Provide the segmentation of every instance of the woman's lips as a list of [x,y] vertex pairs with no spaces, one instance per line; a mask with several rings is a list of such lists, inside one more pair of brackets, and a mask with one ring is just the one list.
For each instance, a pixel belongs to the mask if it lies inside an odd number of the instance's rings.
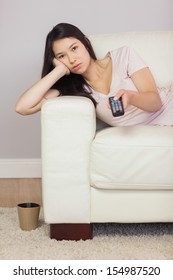
[[79,69],[81,65],[81,63],[80,63],[76,65],[71,69],[75,70]]

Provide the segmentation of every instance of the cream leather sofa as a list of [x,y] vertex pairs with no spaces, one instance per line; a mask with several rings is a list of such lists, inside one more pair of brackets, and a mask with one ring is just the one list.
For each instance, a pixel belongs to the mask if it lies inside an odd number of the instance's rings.
[[[92,223],[130,223],[173,222],[173,127],[143,126],[119,127],[108,127],[104,124],[97,121],[97,130],[95,111],[93,104],[88,98],[67,96],[48,100],[42,108],[42,177],[43,205],[45,222],[50,223],[50,237],[58,240],[71,239],[75,240],[92,238]],[[173,80],[173,32],[133,32],[129,33],[119,33],[89,37],[99,58],[103,57],[109,50],[125,45],[134,47],[149,66],[155,77],[158,86],[168,87]]]

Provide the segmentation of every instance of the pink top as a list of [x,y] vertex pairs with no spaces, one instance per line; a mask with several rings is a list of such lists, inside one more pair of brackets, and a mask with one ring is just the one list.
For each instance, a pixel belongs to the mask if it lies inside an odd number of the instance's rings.
[[117,126],[144,125],[158,125],[165,126],[163,125],[173,126],[173,84],[168,88],[157,88],[162,101],[162,107],[159,111],[155,112],[147,112],[140,109],[131,105],[125,110],[125,115],[118,117],[113,117],[110,109],[107,106],[109,96],[114,96],[120,89],[137,90],[135,86],[130,77],[133,73],[143,68],[148,67],[136,52],[131,48],[126,46],[110,51],[107,55],[111,56],[112,62],[112,79],[111,84],[110,91],[108,95],[98,92],[92,89],[92,94],[93,98],[97,101],[96,113],[98,118],[111,126]]

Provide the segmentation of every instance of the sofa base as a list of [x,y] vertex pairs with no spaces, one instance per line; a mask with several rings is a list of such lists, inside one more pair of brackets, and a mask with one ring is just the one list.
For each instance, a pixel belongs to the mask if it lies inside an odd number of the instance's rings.
[[91,224],[50,224],[50,236],[52,239],[61,240],[76,240],[74,241],[91,239],[93,238],[93,225]]

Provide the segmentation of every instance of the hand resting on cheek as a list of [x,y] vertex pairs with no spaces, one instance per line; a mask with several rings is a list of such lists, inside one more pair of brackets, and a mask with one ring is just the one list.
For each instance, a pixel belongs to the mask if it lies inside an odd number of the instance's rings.
[[70,71],[67,66],[58,60],[59,59],[54,58],[53,61],[54,68],[55,67],[59,67],[60,70],[61,68],[64,73],[64,75],[69,75],[70,73]]

